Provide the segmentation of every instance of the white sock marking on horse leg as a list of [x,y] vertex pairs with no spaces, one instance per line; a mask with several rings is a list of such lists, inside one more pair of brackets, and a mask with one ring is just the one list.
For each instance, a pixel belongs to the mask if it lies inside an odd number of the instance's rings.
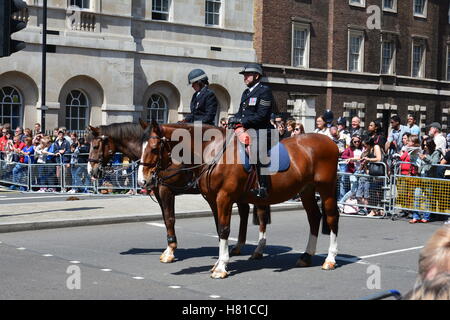
[[315,255],[316,252],[317,242],[318,237],[310,233],[308,241],[306,250],[305,252],[310,255],[312,256]]
[[326,261],[332,262],[335,263],[335,258],[337,255],[338,250],[337,245],[337,235],[333,232],[331,230],[330,239],[330,244],[327,259],[326,257]]
[[145,180],[143,172],[144,166],[142,165],[144,162],[144,153],[147,146],[148,142],[144,142],[142,148],[142,153],[140,161],[141,163],[138,168],[138,182],[140,185],[144,185],[145,184]]
[[266,232],[261,232],[260,230],[259,235],[259,240],[257,248],[255,249],[255,253],[258,253],[262,254],[266,245]]
[[217,272],[226,272],[226,267],[229,261],[229,259],[228,240],[222,239],[220,239],[219,248],[219,260],[216,269]]
[[92,174],[92,167],[89,161],[88,160],[87,166],[87,170],[89,175],[91,176]]

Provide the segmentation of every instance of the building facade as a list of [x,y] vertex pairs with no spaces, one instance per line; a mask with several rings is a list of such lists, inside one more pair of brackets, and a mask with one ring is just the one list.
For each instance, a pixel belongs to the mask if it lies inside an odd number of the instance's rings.
[[448,111],[450,107],[450,15],[449,0],[255,0],[255,47],[258,62],[263,64],[266,75],[265,81],[273,88],[279,111],[287,111],[304,123],[307,131],[313,131],[315,117],[330,108],[336,116],[345,115],[349,121],[352,116],[360,116],[365,124],[374,119],[382,119],[387,130],[390,116],[398,113],[405,121],[407,114],[415,114],[422,125],[435,121],[441,122],[445,130],[449,127]]
[[[97,125],[154,118],[162,122],[177,122],[188,112],[193,91],[187,80],[188,73],[195,68],[201,68],[208,74],[211,88],[215,91],[220,104],[218,118],[237,112],[244,85],[242,78],[238,73],[243,64],[257,60],[253,44],[253,0],[148,0],[120,1],[86,0],[48,0],[48,36],[46,108],[46,130],[64,126],[71,130],[82,130],[88,125]],[[28,22],[26,29],[16,34],[15,38],[27,42],[26,49],[0,60],[0,122],[32,128],[41,118],[41,55],[42,33],[42,0],[27,0],[28,8],[22,18]]]

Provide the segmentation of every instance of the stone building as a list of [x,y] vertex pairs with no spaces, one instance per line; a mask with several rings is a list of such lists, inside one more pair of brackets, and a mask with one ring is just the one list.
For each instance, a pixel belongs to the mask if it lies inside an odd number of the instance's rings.
[[390,115],[399,114],[405,121],[407,114],[415,114],[423,125],[435,121],[442,122],[444,130],[449,126],[448,112],[450,105],[450,19],[449,0],[255,0],[255,48],[258,62],[263,64],[266,75],[265,81],[270,84],[276,97],[279,111],[287,111],[304,122],[307,131],[313,131],[315,116],[322,114],[327,109],[331,109],[336,117],[344,114],[348,120],[355,115],[359,115],[366,124],[372,119],[382,118],[387,130]]
[[[46,130],[65,125],[70,130],[83,130],[88,124],[97,125],[128,121],[136,121],[140,118],[149,120],[153,116],[160,121],[177,122],[188,111],[193,90],[187,81],[187,75],[193,68],[202,68],[209,76],[211,87],[216,93],[220,104],[219,118],[237,111],[244,86],[242,78],[238,73],[244,64],[256,60],[253,44],[253,0],[113,0],[48,0],[48,37],[46,110]],[[6,58],[0,59],[0,122],[32,128],[35,122],[41,122],[41,54],[42,32],[42,0],[27,0],[28,10],[22,17],[28,21],[27,29],[15,34],[15,38],[27,42],[26,49]],[[72,8],[76,4],[80,9]]]

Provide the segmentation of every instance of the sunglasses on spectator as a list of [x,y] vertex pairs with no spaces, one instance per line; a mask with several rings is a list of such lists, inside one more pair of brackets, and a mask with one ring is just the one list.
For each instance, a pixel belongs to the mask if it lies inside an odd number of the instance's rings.
[[297,131],[300,131],[300,128],[296,128],[293,130]]
[[361,141],[359,140],[353,140],[353,143],[361,143]]

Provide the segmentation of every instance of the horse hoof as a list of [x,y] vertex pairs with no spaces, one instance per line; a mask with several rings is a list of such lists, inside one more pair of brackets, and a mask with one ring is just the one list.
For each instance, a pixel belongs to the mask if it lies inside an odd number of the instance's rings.
[[298,260],[296,264],[297,267],[310,267],[312,264],[312,259],[311,255],[307,254],[303,254]]
[[230,256],[239,256],[241,253],[240,249],[239,249],[235,247],[236,248],[233,248],[230,252]]
[[322,266],[322,270],[334,270],[336,266],[336,263],[335,262],[325,261],[325,262]]
[[250,260],[259,260],[263,258],[263,254],[262,253],[258,253],[256,252],[254,253],[253,253],[249,259]]
[[174,256],[169,256],[161,255],[160,258],[160,262],[165,263],[170,263],[174,262],[175,258]]
[[223,279],[227,277],[228,276],[228,272],[224,271],[225,272],[218,272],[215,271],[211,274],[211,278],[216,279]]

